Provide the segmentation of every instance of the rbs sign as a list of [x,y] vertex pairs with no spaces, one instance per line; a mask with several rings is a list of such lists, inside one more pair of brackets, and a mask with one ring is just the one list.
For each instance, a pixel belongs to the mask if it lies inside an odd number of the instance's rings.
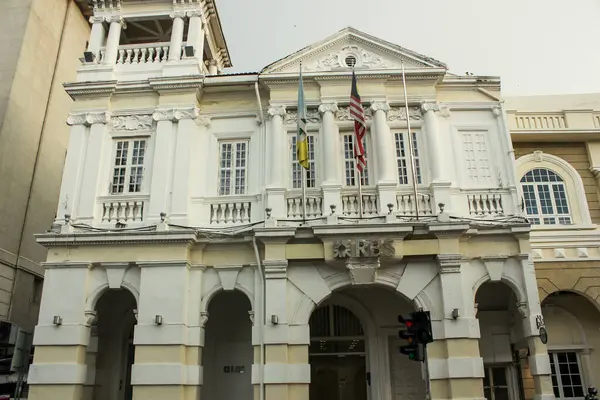
[[393,240],[389,239],[380,240],[368,239],[358,239],[354,240],[344,240],[336,241],[333,247],[334,257],[337,259],[368,257],[389,257],[395,255],[395,249]]

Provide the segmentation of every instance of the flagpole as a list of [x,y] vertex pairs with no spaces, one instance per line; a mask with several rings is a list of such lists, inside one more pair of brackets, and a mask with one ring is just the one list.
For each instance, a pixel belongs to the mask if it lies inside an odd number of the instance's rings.
[[362,187],[362,175],[361,171],[357,167],[358,179],[358,187],[359,207],[359,218],[362,219],[363,217],[363,206]]
[[301,168],[302,189],[302,200],[303,220],[303,224],[306,224],[306,170],[301,165],[300,170]]
[[410,117],[408,103],[406,82],[404,66],[403,62],[401,59],[402,81],[403,81],[404,97],[408,131],[408,147],[410,160],[412,180],[414,197],[415,213],[416,219],[419,220],[419,203],[417,185],[417,177],[414,156],[413,143],[413,139],[411,130]]

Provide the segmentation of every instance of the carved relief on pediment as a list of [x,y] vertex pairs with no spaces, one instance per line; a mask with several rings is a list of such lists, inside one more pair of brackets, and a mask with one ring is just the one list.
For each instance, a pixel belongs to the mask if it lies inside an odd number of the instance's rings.
[[379,69],[383,69],[388,67],[384,59],[380,56],[355,45],[347,45],[338,51],[327,54],[326,56],[315,61],[307,62],[306,71],[329,71],[337,69],[344,69],[351,68],[353,65],[357,68]]

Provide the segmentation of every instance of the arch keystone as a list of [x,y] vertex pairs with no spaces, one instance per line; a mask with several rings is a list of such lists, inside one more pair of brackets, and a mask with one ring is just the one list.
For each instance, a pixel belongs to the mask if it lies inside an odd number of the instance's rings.
[[242,269],[242,265],[225,265],[223,266],[216,266],[214,267],[218,274],[222,287],[224,291],[233,291],[235,288],[240,270]]

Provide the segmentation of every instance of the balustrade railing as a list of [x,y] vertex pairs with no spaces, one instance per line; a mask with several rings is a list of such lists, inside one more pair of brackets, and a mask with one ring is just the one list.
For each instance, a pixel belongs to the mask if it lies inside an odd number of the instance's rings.
[[[350,217],[360,217],[360,197],[357,190],[350,192],[344,192],[341,197],[342,209],[342,215]],[[374,192],[367,191],[362,193],[362,211],[363,217],[376,216],[379,214],[379,202],[377,194]]]
[[98,199],[101,206],[101,217],[100,219],[102,223],[121,223],[140,222],[144,220],[145,205],[147,204],[148,196],[120,198],[109,196]]
[[515,114],[517,129],[527,129],[531,130],[550,129],[563,129],[567,127],[564,115],[561,113],[546,113],[542,114]]
[[247,201],[234,201],[230,202],[223,202],[210,205],[210,224],[242,224],[251,222],[251,202]]
[[[146,65],[166,63],[168,59],[170,50],[170,42],[161,42],[159,43],[152,43],[132,45],[121,45],[118,49],[116,63],[118,65]],[[100,56],[99,63],[103,63],[106,52],[105,47],[100,50]],[[182,45],[180,57],[184,57],[184,51],[185,43]]]
[[[287,219],[302,219],[304,215],[303,210],[303,200],[301,195],[299,196],[294,194],[286,198],[287,208]],[[323,216],[323,197],[312,195],[306,195],[306,218],[318,218]]]
[[504,208],[502,202],[502,195],[499,193],[478,193],[474,194],[467,194],[468,207],[470,216],[484,217],[491,216],[500,216],[505,215]]
[[433,200],[431,195],[427,193],[418,193],[415,201],[415,194],[401,193],[396,196],[397,215],[402,216],[415,216],[418,205],[419,216],[429,216],[434,215],[434,210],[435,208],[432,204]]

